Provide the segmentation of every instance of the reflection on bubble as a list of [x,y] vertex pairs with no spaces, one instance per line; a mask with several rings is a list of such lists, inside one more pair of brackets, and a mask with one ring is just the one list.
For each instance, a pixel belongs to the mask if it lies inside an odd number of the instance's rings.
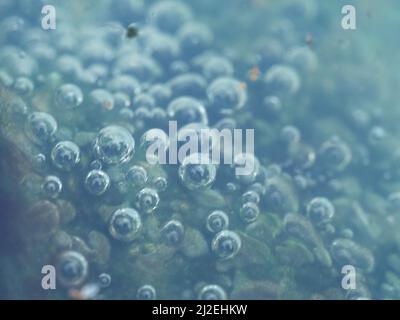
[[216,210],[216,211],[211,212],[207,218],[206,222],[206,226],[209,231],[213,233],[217,233],[229,227],[229,219],[228,215],[224,212],[220,210]]
[[57,106],[61,108],[66,110],[70,109],[74,109],[81,105],[83,101],[83,94],[81,90],[78,86],[71,84],[64,84],[57,90],[55,95],[55,99]]
[[56,176],[47,176],[44,181],[42,185],[42,190],[45,195],[46,196],[50,198],[57,198],[60,193],[62,189],[62,183],[60,179]]
[[178,244],[182,241],[184,234],[184,227],[180,221],[174,220],[170,220],[172,221],[169,221],[162,227],[161,232],[161,237],[164,242],[168,245],[174,246]]
[[212,241],[211,248],[214,254],[220,259],[225,260],[233,258],[237,255],[241,248],[241,240],[238,234],[233,231],[228,230],[224,230],[216,234]]
[[34,112],[28,116],[26,124],[26,132],[28,137],[34,142],[41,145],[51,142],[54,135],[57,130],[57,123],[55,119],[50,114],[43,112]]
[[108,175],[104,171],[98,170],[91,170],[87,175],[84,183],[87,191],[93,195],[99,196],[106,192],[110,185],[110,179]]
[[149,213],[155,210],[157,207],[159,203],[159,196],[156,190],[151,188],[145,188],[141,190],[140,190],[136,196],[136,205],[139,210],[145,213]]
[[144,285],[137,290],[136,296],[137,300],[155,300],[156,298],[156,291],[154,287],[150,285]]
[[54,146],[51,152],[51,158],[54,165],[57,168],[64,171],[70,171],[77,165],[80,160],[80,151],[78,146],[74,143],[70,141],[61,141]]
[[132,136],[127,129],[122,127],[113,125],[103,128],[98,134],[95,141],[94,146],[94,152],[96,156],[106,164],[117,164],[126,162],[130,160],[133,156],[134,152],[135,142]]
[[227,295],[224,289],[218,285],[205,285],[200,291],[198,295],[198,300],[225,300],[227,299]]
[[77,286],[83,283],[86,278],[88,274],[88,262],[84,256],[80,253],[75,251],[65,251],[57,258],[56,273],[58,281],[63,285],[67,287],[72,287]]
[[118,240],[124,241],[128,242],[134,240],[137,236],[142,227],[141,219],[139,213],[135,210],[131,208],[123,208],[115,211],[112,215],[109,224],[109,231],[112,237]]

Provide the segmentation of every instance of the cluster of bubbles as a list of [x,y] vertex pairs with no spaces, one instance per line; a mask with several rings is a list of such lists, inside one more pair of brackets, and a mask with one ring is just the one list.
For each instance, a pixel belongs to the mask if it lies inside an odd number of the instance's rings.
[[[27,14],[8,17],[3,21],[5,33],[0,38],[0,86],[14,91],[23,101],[12,106],[22,118],[23,146],[29,145],[40,192],[30,192],[30,197],[39,197],[29,212],[45,235],[54,236],[57,276],[61,285],[68,288],[79,288],[96,296],[134,298],[141,300],[176,297],[221,300],[260,293],[262,299],[273,290],[264,281],[282,274],[278,269],[288,270],[284,283],[301,279],[303,269],[331,279],[312,288],[325,288],[327,297],[334,281],[339,284],[341,266],[348,264],[355,266],[361,275],[360,288],[372,284],[363,278],[375,271],[374,241],[380,243],[373,222],[376,217],[398,226],[395,216],[400,210],[400,192],[387,187],[376,186],[388,192],[387,199],[362,194],[361,186],[367,165],[376,161],[375,171],[396,185],[396,175],[390,173],[400,157],[393,157],[391,133],[379,125],[380,113],[358,109],[346,118],[350,128],[339,127],[331,132],[332,122],[318,121],[317,105],[328,99],[309,100],[309,76],[318,70],[318,56],[312,47],[296,42],[300,37],[289,18],[317,19],[318,5],[313,1],[310,7],[300,0],[284,7],[282,21],[273,21],[267,38],[258,39],[244,60],[228,50],[220,50],[208,25],[195,20],[193,8],[186,2],[175,0],[156,1],[149,5],[142,1],[121,0],[108,12],[103,13],[110,23],[100,28],[85,26],[85,32],[78,32],[72,24],[46,38]],[[230,133],[242,126],[254,126],[256,130],[256,153],[239,150],[228,165],[213,163],[207,151],[216,150],[216,140],[205,141],[195,153],[183,153],[181,149],[189,133],[199,138],[203,129],[226,129]],[[149,163],[146,151],[156,144],[160,154],[169,157],[176,150],[182,161],[169,165]],[[128,297],[116,289],[114,283],[126,281],[134,291]],[[167,135],[169,121],[177,121],[177,137]],[[365,133],[359,148],[355,148],[353,130]],[[395,272],[400,272],[400,257],[395,251],[391,260]],[[368,290],[360,290],[347,298],[370,298]],[[378,154],[393,160],[390,166],[373,157]],[[359,181],[347,174],[353,166],[361,177]],[[35,191],[35,186],[28,176],[23,185]],[[311,132],[314,125],[323,133],[316,138]],[[170,281],[182,278],[183,289]],[[228,147],[225,140],[217,154],[223,157],[222,147]],[[302,287],[303,279],[289,288]],[[332,84],[328,81],[325,90],[330,93]],[[119,260],[110,262],[111,252]],[[167,295],[166,285],[171,287],[171,296]],[[198,266],[206,269],[200,275]]]

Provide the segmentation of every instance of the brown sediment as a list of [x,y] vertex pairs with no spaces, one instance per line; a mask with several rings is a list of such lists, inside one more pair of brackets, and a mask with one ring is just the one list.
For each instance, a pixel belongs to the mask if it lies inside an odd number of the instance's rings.
[[239,87],[241,90],[246,90],[247,88],[247,84],[244,82],[240,82]]
[[250,81],[254,82],[258,80],[259,77],[261,72],[260,71],[258,67],[256,66],[252,68],[249,72],[249,77]]

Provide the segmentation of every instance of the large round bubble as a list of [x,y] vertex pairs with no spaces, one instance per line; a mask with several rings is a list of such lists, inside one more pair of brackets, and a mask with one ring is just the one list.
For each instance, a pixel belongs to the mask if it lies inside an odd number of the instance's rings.
[[54,165],[57,168],[64,171],[69,171],[73,169],[77,165],[80,160],[80,150],[78,146],[74,143],[70,141],[61,141],[54,146],[51,152],[51,158]]
[[206,226],[209,231],[213,233],[217,233],[229,227],[229,218],[227,214],[223,211],[219,210],[217,210],[210,213],[206,220]]
[[57,90],[55,95],[55,99],[57,106],[61,108],[66,110],[70,109],[74,109],[81,105],[83,101],[83,94],[81,90],[78,86],[71,84],[64,84]]
[[212,241],[211,248],[214,254],[219,258],[223,260],[234,258],[239,252],[241,248],[241,240],[239,236],[236,232],[228,230],[224,230],[216,234]]
[[60,179],[56,176],[47,176],[44,181],[42,185],[42,190],[45,196],[46,196],[50,198],[57,198],[60,193],[62,189],[62,183]]
[[157,208],[159,201],[159,196],[156,190],[151,188],[145,188],[141,190],[140,190],[136,196],[136,205],[138,209],[142,212],[147,213],[149,213],[153,211]]
[[94,152],[97,158],[98,158],[107,164],[116,164],[123,163],[129,161],[133,157],[134,151],[135,143],[134,139],[127,129],[120,126],[113,125],[104,128],[99,132],[95,140],[94,147]]
[[329,199],[322,197],[315,197],[317,198],[314,198],[308,203],[307,208],[307,214],[311,221],[317,224],[325,223],[330,221],[333,217],[335,212],[334,206],[333,205]]
[[125,178],[128,184],[133,187],[140,187],[146,184],[148,177],[146,169],[144,167],[137,165],[133,165],[135,166],[130,167],[125,176]]
[[58,257],[56,267],[56,273],[58,281],[63,285],[67,287],[73,287],[78,286],[83,283],[86,278],[88,274],[88,262],[86,258],[80,253],[76,251],[65,251]]
[[43,112],[34,112],[28,116],[26,124],[26,132],[28,137],[35,143],[42,145],[51,142],[57,130],[57,123],[53,116],[47,113]]
[[201,154],[193,154],[184,158],[184,159],[178,170],[179,177],[184,186],[191,190],[202,189],[208,188],[215,181],[217,170],[215,165],[211,164],[209,159],[207,155]]
[[171,246],[175,246],[179,244],[182,240],[184,235],[184,228],[183,224],[179,221],[175,220],[170,220],[162,227],[161,232],[161,237],[164,243]]
[[208,125],[208,120],[207,113],[203,104],[199,101],[193,98],[189,97],[180,97],[175,99],[169,104],[167,109],[167,113],[170,119],[177,121],[177,125],[180,127],[192,123],[199,123],[204,125]]

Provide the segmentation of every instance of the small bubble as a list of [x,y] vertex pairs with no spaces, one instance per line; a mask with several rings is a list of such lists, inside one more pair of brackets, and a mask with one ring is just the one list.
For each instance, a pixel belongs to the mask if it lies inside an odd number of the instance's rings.
[[329,199],[321,197],[315,197],[317,198],[314,198],[308,203],[307,208],[307,214],[311,221],[317,224],[323,224],[330,221],[333,218],[335,211],[333,204],[331,203]]
[[83,283],[86,278],[88,274],[88,262],[84,256],[80,253],[75,251],[65,251],[58,257],[57,262],[56,268],[57,274],[56,272],[57,277],[61,284],[68,287],[72,287],[77,286]]
[[26,133],[28,137],[35,143],[42,145],[51,142],[54,135],[57,130],[57,123],[55,119],[50,114],[43,112],[34,112],[28,116],[26,124]]
[[215,180],[217,170],[215,165],[211,164],[205,164],[211,162],[205,158],[205,155],[199,154],[193,154],[186,157],[185,158],[180,166],[178,171],[179,177],[183,184],[190,190],[203,189],[210,187]]
[[248,203],[243,204],[241,208],[240,209],[240,217],[244,223],[250,223],[256,221],[259,215],[259,208],[257,204],[252,202],[248,202]]
[[217,233],[229,227],[229,219],[228,215],[224,212],[220,210],[216,210],[216,211],[211,212],[207,218],[206,222],[206,226],[209,231],[213,233]]
[[84,182],[86,189],[90,194],[98,196],[103,194],[106,192],[110,185],[110,179],[108,175],[108,174],[103,171],[99,170],[91,170],[87,175]]
[[57,198],[60,193],[62,189],[62,183],[60,179],[56,176],[47,176],[44,181],[42,185],[42,190],[45,195],[46,196],[50,198]]
[[212,241],[211,247],[214,254],[219,258],[223,260],[227,260],[232,258],[237,255],[241,248],[241,240],[239,236],[236,232],[228,230],[224,230],[216,234]]
[[200,291],[198,296],[198,300],[227,300],[227,295],[224,289],[218,285],[205,285]]
[[174,246],[178,244],[182,241],[184,234],[184,227],[180,221],[175,220],[171,220],[164,225],[161,230],[161,236],[163,241],[168,245]]
[[161,192],[166,191],[168,186],[168,182],[166,178],[161,176],[160,177],[156,177],[152,182],[152,186],[159,192]]
[[98,278],[99,285],[103,288],[106,288],[110,286],[111,284],[112,279],[110,274],[106,273],[101,273]]
[[61,170],[66,171],[71,171],[76,165],[80,160],[80,151],[78,146],[74,143],[70,141],[61,141],[54,146],[51,152],[51,158],[54,166]]
[[136,205],[139,210],[145,213],[149,213],[153,211],[157,208],[159,201],[159,196],[156,190],[151,188],[145,188],[141,190],[140,190],[136,196]]
[[137,290],[136,296],[137,300],[155,300],[156,298],[156,291],[154,287],[150,285],[144,285]]
[[112,215],[109,224],[109,229],[111,236],[118,240],[129,242],[133,240],[137,237],[140,230],[141,230],[142,224],[141,219],[139,213],[135,210],[131,208],[123,208],[115,211]]
[[103,128],[98,134],[95,140],[94,147],[94,152],[97,158],[101,160],[107,164],[117,164],[126,162],[130,160],[133,156],[134,152],[135,142],[132,136],[127,129],[122,127],[113,125]]
[[130,186],[135,187],[140,187],[145,185],[147,181],[148,177],[146,169],[144,167],[137,165],[133,165],[135,166],[130,167],[125,176],[126,181]]
[[83,101],[83,94],[81,90],[78,86],[71,84],[64,84],[56,91],[55,98],[56,103],[58,107],[63,109],[68,110],[74,109],[81,105]]

